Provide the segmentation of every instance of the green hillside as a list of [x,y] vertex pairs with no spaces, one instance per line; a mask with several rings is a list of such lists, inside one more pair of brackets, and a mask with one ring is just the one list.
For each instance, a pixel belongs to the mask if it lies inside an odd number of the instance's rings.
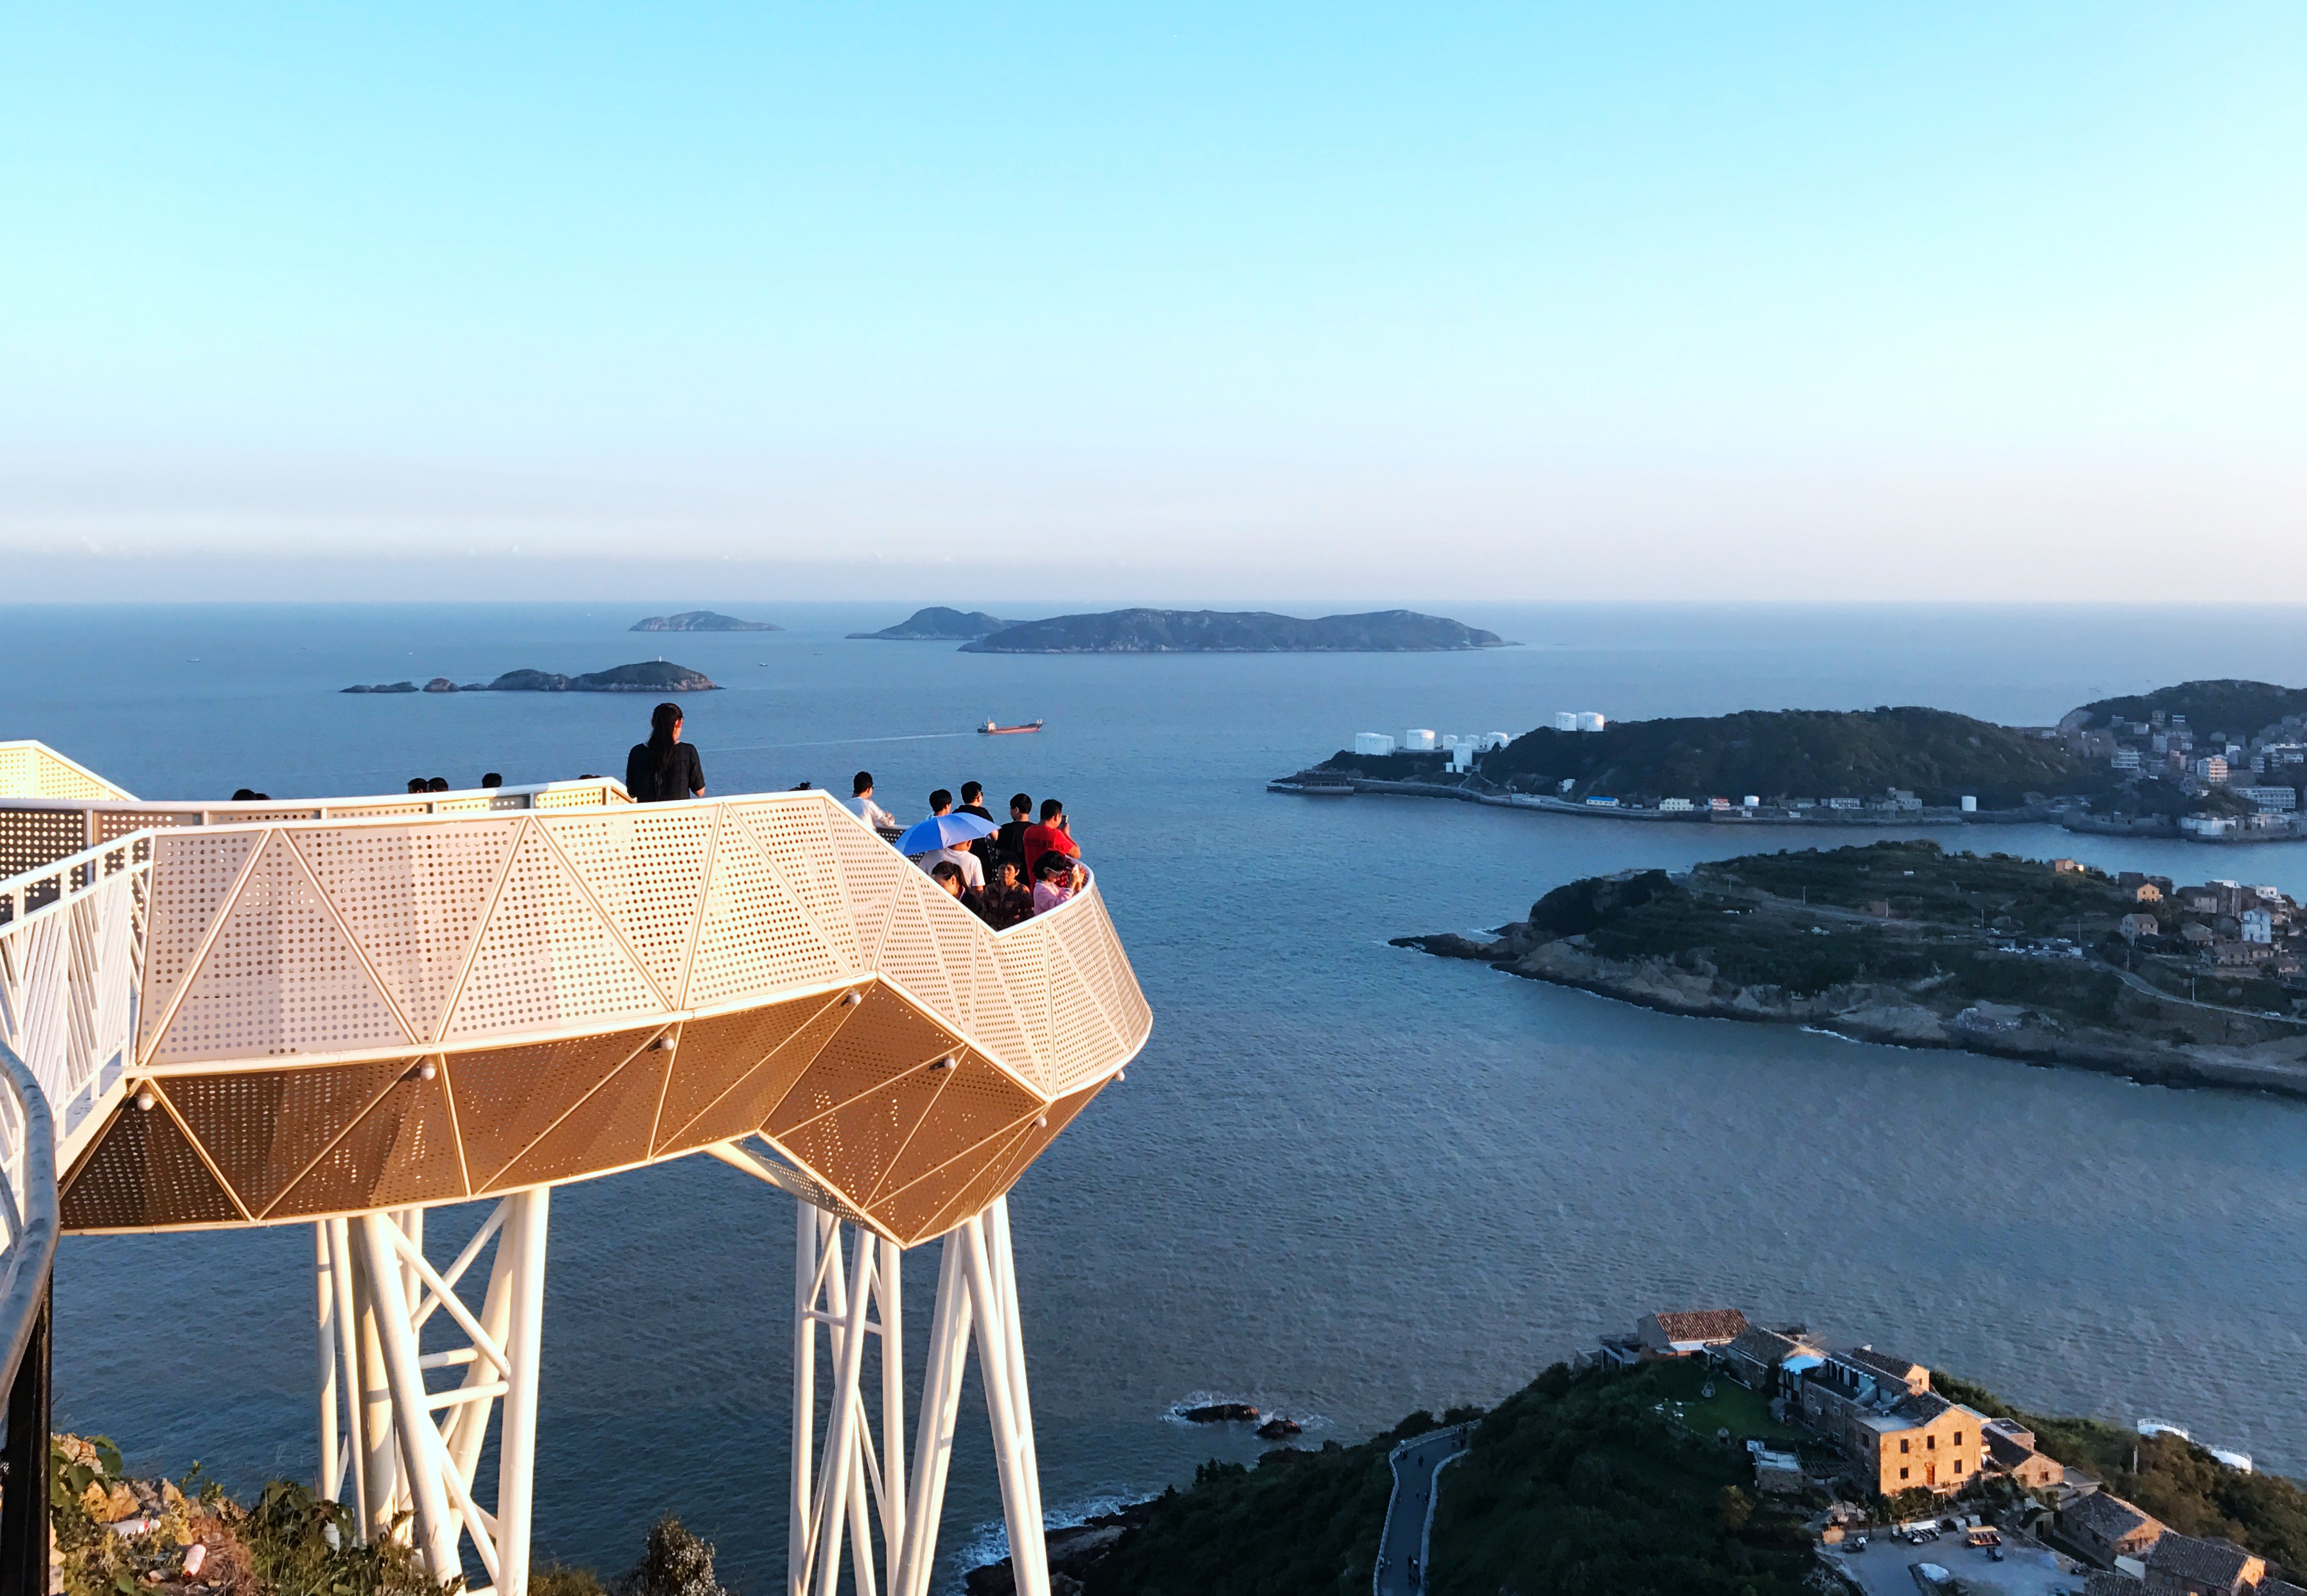
[[2307,717],[2307,691],[2249,680],[2220,679],[2189,682],[2144,693],[2098,700],[2072,710],[2063,724],[2082,728],[2105,725],[2109,721],[2147,722],[2157,713],[2184,717],[2188,726],[2200,735],[2218,731],[2243,741],[2286,718]]
[[1866,797],[1894,788],[1913,791],[1927,804],[1947,804],[1970,794],[1989,808],[2016,806],[2028,791],[2052,794],[2096,792],[2110,785],[2110,773],[2099,763],[2079,760],[2054,740],[1956,714],[1919,706],[1847,712],[1790,710],[1618,723],[1594,734],[1535,729],[1479,759],[1480,774],[1494,783],[1549,793],[1569,779],[1574,795],[1657,796]]

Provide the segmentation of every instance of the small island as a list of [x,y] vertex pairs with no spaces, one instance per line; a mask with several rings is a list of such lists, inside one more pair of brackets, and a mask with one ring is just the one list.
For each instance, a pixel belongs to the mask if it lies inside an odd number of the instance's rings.
[[647,617],[628,629],[633,632],[776,631],[784,629],[771,622],[745,621],[708,610],[698,610],[668,615]]
[[850,639],[920,641],[968,641],[1020,624],[981,612],[964,612],[943,606],[920,608],[905,622],[879,631],[846,634]]
[[1906,1047],[1953,1048],[2174,1085],[2243,1086],[2307,1096],[2307,982],[2300,975],[2307,927],[2297,905],[2272,888],[2216,882],[2191,888],[2130,871],[2114,878],[2069,861],[1946,852],[1927,840],[1733,857],[1677,874],[1654,869],[1581,880],[1552,890],[1488,941],[1450,934],[1403,937],[1395,945],[1488,963],[1497,969],[1680,1015],[1781,1023]]
[[665,661],[648,661],[572,676],[526,668],[505,673],[489,682],[459,684],[446,677],[436,677],[420,689],[412,682],[350,686],[340,691],[347,693],[365,694],[416,692],[440,693],[496,691],[585,692],[697,692],[720,690],[700,672]]
[[1507,647],[1498,635],[1451,620],[1401,610],[1306,619],[1258,612],[1177,611],[1136,608],[1095,614],[1066,615],[1015,625],[965,644],[963,652],[1017,654],[1131,653],[1428,652]]

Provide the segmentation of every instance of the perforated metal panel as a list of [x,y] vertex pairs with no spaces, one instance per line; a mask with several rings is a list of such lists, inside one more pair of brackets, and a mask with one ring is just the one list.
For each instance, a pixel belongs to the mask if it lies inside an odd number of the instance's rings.
[[863,1000],[770,1114],[766,1128],[773,1137],[822,1115],[870,1090],[957,1048],[959,1038],[882,987],[868,990]]
[[941,1210],[922,1227],[921,1238],[934,1235],[977,1214],[1009,1188],[1009,1171],[1017,1167],[1016,1150],[1033,1133],[1030,1122],[1006,1136],[999,1149],[990,1149],[976,1174],[958,1189]]
[[[968,914],[917,869],[892,897],[876,965],[879,970],[898,981],[918,1000],[965,1028],[967,1021],[956,997],[940,948],[940,930],[932,923],[930,897],[932,893],[965,917]],[[955,952],[965,958],[983,927],[980,924],[948,925],[944,932]]]
[[1049,955],[1052,940],[1045,922],[1030,922],[995,940],[995,958],[1018,1028],[1029,1050],[1029,1077],[1048,1092],[1056,1074],[1056,1047],[1053,1036],[1050,988]]
[[79,811],[0,807],[0,878],[13,876],[52,863],[90,846],[87,816]]
[[399,1059],[362,1064],[168,1077],[165,1090],[184,1124],[249,1211],[261,1214],[371,1105],[419,1060]]
[[1000,1163],[1024,1133],[1024,1125],[1007,1128],[994,1137],[902,1187],[896,1186],[874,1203],[870,1214],[909,1245],[937,1232],[930,1227],[967,1191],[982,1183],[988,1171]]
[[210,1173],[174,1120],[160,1107],[146,1111],[123,1102],[111,1122],[79,1165],[61,1184],[61,1226],[70,1230],[134,1229],[165,1225],[229,1223],[243,1217],[220,1183]]
[[450,1042],[496,1034],[545,1029],[570,1023],[666,1012],[664,1001],[534,820],[523,819],[521,837],[443,1036]]
[[612,922],[620,930],[670,1003],[677,1001],[703,896],[708,850],[717,817],[711,808],[657,804],[553,818],[543,823]]
[[892,1190],[940,1166],[1022,1119],[1040,1112],[1044,1101],[1025,1090],[980,1055],[965,1050],[951,1069],[940,1072],[950,1078],[933,1118],[922,1124],[903,1151],[900,1169],[893,1180]]
[[349,937],[301,864],[285,836],[269,836],[161,1034],[145,1051],[148,1064],[160,1064],[405,1047],[414,1041],[366,970]]
[[[657,1147],[673,1145],[688,1127],[759,1068],[773,1051],[793,1036],[810,1020],[837,1003],[836,994],[819,995],[690,1022],[683,1026],[657,1125]],[[744,1135],[760,1122],[759,1117],[728,1135]]]
[[950,1072],[922,1067],[873,1088],[828,1113],[777,1136],[780,1149],[843,1192],[870,1204],[870,1195],[885,1182],[899,1152],[934,1104]]
[[512,850],[520,822],[507,820],[411,827],[347,827],[287,834],[342,917],[384,988],[418,1041],[433,1041]]
[[651,1027],[504,1049],[450,1055],[447,1061],[471,1177],[477,1188],[493,1184],[503,1168],[661,1031]]
[[630,1059],[490,1181],[489,1189],[512,1189],[646,1161],[649,1155],[651,1133],[673,1054],[658,1049],[645,1049]]
[[748,993],[836,979],[851,973],[853,966],[829,944],[748,828],[734,824],[725,827],[716,848],[712,878],[684,1004],[701,1008]]
[[322,1214],[457,1200],[470,1195],[463,1175],[445,1077],[437,1070],[433,1080],[424,1079],[421,1065],[412,1065],[273,1206],[268,1216],[276,1219]]
[[860,963],[870,966],[877,963],[883,930],[896,896],[909,872],[919,875],[918,869],[850,816],[845,824],[838,816],[828,823],[828,833],[849,903]]
[[139,1008],[139,1053],[146,1051],[158,1035],[176,991],[201,953],[209,929],[221,914],[243,870],[255,854],[263,837],[260,832],[189,833],[156,837],[151,903],[148,916],[145,969]]
[[775,863],[785,884],[807,909],[815,925],[845,965],[855,968],[861,962],[854,924],[828,828],[849,818],[821,802],[802,802],[788,794],[760,800],[742,800],[730,804],[729,813],[740,821]]
[[759,1130],[772,1112],[854,1012],[837,1000],[831,1000],[752,1071],[677,1132],[661,1130],[661,1150],[702,1146],[708,1142],[742,1137]]

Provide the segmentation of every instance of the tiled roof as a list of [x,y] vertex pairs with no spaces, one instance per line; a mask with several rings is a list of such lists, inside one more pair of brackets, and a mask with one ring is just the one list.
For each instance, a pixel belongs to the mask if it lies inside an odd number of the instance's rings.
[[2161,1532],[2164,1526],[2132,1505],[2105,1491],[2097,1491],[2069,1503],[2061,1512],[2062,1522],[2069,1527],[2088,1530],[2111,1543],[2148,1525]]
[[1749,1326],[1730,1343],[1726,1351],[1730,1353],[1741,1355],[1768,1366],[1774,1366],[1797,1350],[1798,1343],[1758,1326]]
[[1927,1372],[1922,1368],[1905,1360],[1877,1352],[1868,1347],[1853,1347],[1836,1354],[1842,1360],[1879,1373],[1900,1384],[1908,1384],[1917,1375]]
[[1748,1327],[1744,1314],[1735,1309],[1685,1311],[1662,1311],[1652,1316],[1669,1342],[1698,1341],[1729,1342]]
[[2014,1469],[2041,1454],[2012,1437],[1989,1427],[1982,1431],[1989,1451],[1996,1463],[2008,1469]]
[[1917,1426],[1925,1425],[1956,1405],[1935,1393],[1925,1393],[1908,1395],[1891,1408],[1892,1412]]
[[2131,1575],[2118,1571],[2100,1571],[2090,1574],[2083,1588],[2083,1596],[2143,1596],[2148,1588],[2143,1581]]
[[2200,1539],[2168,1532],[2157,1541],[2146,1560],[2151,1571],[2221,1586],[2230,1586],[2251,1565],[2259,1561],[2253,1555],[2228,1541]]

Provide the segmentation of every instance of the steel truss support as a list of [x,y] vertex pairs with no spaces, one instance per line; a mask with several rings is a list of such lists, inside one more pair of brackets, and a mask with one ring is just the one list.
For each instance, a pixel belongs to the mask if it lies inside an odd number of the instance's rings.
[[[804,1202],[798,1204],[794,1280],[793,1429],[787,1596],[836,1596],[845,1540],[855,1596],[928,1596],[967,1357],[973,1343],[985,1393],[1017,1590],[1024,1596],[1049,1596],[1042,1515],[1005,1198],[945,1236],[907,1487],[899,1248],[852,1225],[845,1262],[841,1220]],[[879,1440],[872,1426],[864,1353],[868,1336],[878,1341]],[[820,1398],[818,1354],[823,1329],[830,1393]],[[879,1523],[882,1558],[876,1567],[871,1531]]]
[[[315,1227],[321,1494],[342,1501],[347,1485],[363,1538],[395,1537],[415,1547],[436,1581],[465,1574],[464,1541],[485,1573],[474,1595],[525,1596],[529,1567],[537,1390],[550,1188],[538,1187],[502,1198],[445,1271],[425,1260],[422,1208],[320,1222]],[[501,1403],[495,1510],[482,1508],[474,1486],[484,1443]],[[482,1306],[476,1315],[455,1289],[493,1240],[497,1243]],[[427,1354],[422,1350],[425,1328],[439,1316],[454,1343]],[[438,1369],[462,1369],[456,1384],[431,1390],[425,1377]]]

